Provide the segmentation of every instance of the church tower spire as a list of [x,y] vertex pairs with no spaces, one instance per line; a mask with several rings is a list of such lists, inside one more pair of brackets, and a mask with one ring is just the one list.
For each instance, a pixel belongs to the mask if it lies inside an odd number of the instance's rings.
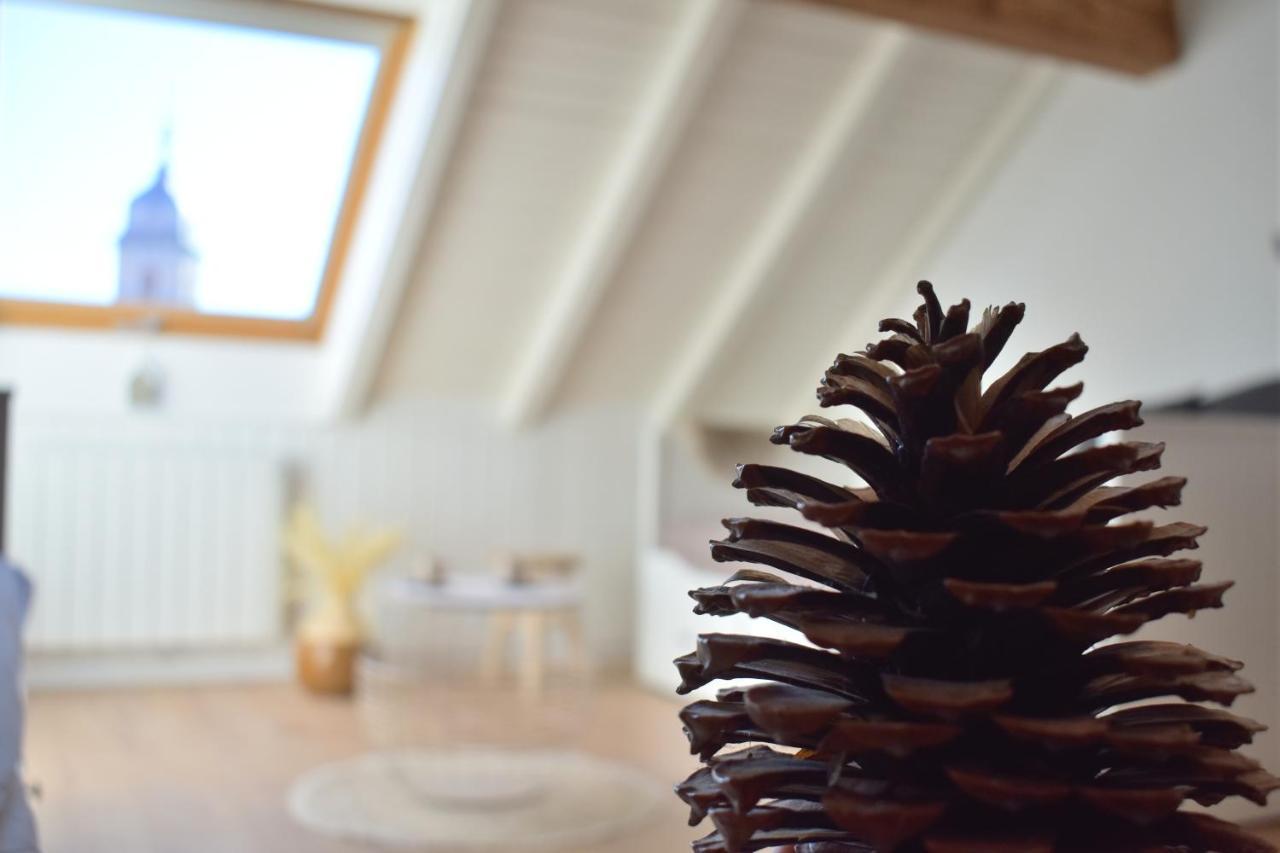
[[172,130],[168,123],[162,135],[158,168],[151,185],[133,199],[129,207],[128,224],[119,241],[119,272],[117,302],[138,302],[188,308],[194,306],[195,253],[186,239],[185,227],[176,203],[168,188],[168,178]]

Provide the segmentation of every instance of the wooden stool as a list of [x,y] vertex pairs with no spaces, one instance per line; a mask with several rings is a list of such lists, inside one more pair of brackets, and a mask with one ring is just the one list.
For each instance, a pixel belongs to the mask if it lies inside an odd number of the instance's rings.
[[511,634],[518,634],[520,647],[516,670],[518,686],[522,695],[536,695],[541,692],[545,681],[548,641],[555,631],[563,638],[568,654],[570,667],[580,675],[586,674],[587,662],[579,615],[580,596],[576,596],[570,605],[562,607],[550,606],[545,594],[576,587],[572,580],[579,562],[575,555],[552,553],[519,555],[504,551],[495,557],[495,565],[511,591],[528,590],[534,594],[529,601],[543,600],[544,606],[528,606],[520,609],[496,610],[491,614],[481,665],[481,677],[486,683],[495,684],[502,676],[506,648]]

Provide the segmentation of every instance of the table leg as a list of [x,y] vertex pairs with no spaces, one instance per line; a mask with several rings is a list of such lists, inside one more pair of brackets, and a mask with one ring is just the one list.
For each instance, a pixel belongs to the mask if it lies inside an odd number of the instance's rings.
[[546,614],[539,610],[528,610],[520,615],[521,643],[521,659],[518,677],[520,692],[528,698],[539,694],[543,685],[545,666],[545,648]]
[[496,685],[500,679],[506,654],[507,641],[515,626],[515,614],[505,610],[498,610],[491,613],[488,619],[485,642],[481,660],[480,673],[482,683],[487,686]]
[[558,616],[560,626],[566,642],[566,650],[570,666],[578,676],[582,677],[588,675],[588,661],[579,612],[577,609],[569,609],[561,612]]

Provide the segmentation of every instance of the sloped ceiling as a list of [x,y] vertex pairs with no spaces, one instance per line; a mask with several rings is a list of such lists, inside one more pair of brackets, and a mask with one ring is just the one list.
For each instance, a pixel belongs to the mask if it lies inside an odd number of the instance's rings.
[[381,379],[382,392],[497,397],[520,349],[532,333],[531,320],[548,297],[563,258],[582,227],[583,218],[613,151],[621,144],[628,115],[674,23],[678,1],[628,0],[600,3],[591,0],[519,0],[501,5],[436,209],[423,237],[419,261],[390,341]]
[[[379,397],[439,395],[483,398],[502,411],[514,394],[513,421],[529,423],[557,410],[619,400],[648,408],[664,420],[688,415],[726,424],[772,423],[812,380],[814,357],[833,348],[862,305],[884,299],[882,278],[915,274],[904,259],[932,250],[954,213],[985,184],[987,170],[1016,139],[1048,80],[1042,60],[924,34],[848,13],[784,0],[725,0],[718,26],[730,33],[713,41],[703,8],[678,0],[507,0],[498,12],[440,194],[422,235],[417,263],[389,339],[375,391]],[[616,211],[616,250],[580,288],[585,322],[560,323],[546,305],[560,294],[569,261]],[[705,77],[672,88],[654,107],[653,83],[690,37],[703,38]],[[678,131],[674,142],[638,152],[627,143],[642,103]],[[595,203],[624,167],[638,196],[632,209]],[[565,357],[541,362],[538,335],[555,338]],[[545,395],[522,394],[525,380],[540,383]]]
[[875,30],[855,17],[788,3],[755,3],[745,13],[675,157],[659,185],[651,211],[638,232],[600,306],[592,334],[582,341],[566,379],[560,402],[635,397],[647,401],[660,394],[691,341],[707,331],[702,325],[757,229],[779,197],[857,55],[867,49]]

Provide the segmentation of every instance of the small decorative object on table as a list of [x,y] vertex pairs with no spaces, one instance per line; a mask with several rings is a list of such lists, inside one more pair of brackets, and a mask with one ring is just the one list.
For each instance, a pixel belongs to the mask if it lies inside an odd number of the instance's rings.
[[709,816],[716,831],[693,845],[701,853],[794,845],[799,852],[880,851],[943,853],[1153,851],[1249,853],[1275,848],[1232,824],[1180,808],[1187,799],[1207,806],[1234,794],[1261,804],[1280,781],[1236,750],[1264,727],[1197,701],[1226,705],[1253,688],[1235,674],[1242,664],[1186,645],[1148,641],[1099,643],[1166,615],[1219,606],[1229,583],[1199,584],[1200,562],[1168,555],[1195,546],[1203,526],[1115,520],[1136,512],[1179,504],[1183,478],[1165,477],[1122,487],[1102,485],[1116,477],[1158,468],[1163,445],[1140,442],[1087,444],[1106,433],[1140,426],[1139,402],[1116,402],[1071,418],[1064,412],[1083,386],[1046,387],[1087,353],[1079,336],[1023,358],[984,389],[982,379],[1024,314],[1021,303],[987,310],[971,329],[967,300],[944,312],[927,281],[913,323],[893,318],[880,324],[891,335],[856,355],[839,355],[817,391],[821,406],[857,406],[871,423],[810,417],[776,430],[772,442],[844,464],[868,485],[851,489],[779,467],[743,465],[735,482],[755,505],[792,508],[830,533],[768,521],[731,518],[726,539],[711,544],[714,559],[760,564],[786,573],[744,568],[722,585],[691,592],[701,614],[762,616],[796,629],[814,646],[741,635],[702,634],[695,652],[677,660],[684,694],[718,679],[759,678],[766,683],[726,689],[681,711],[692,749],[706,763],[677,788],[696,823]]
[[314,510],[301,504],[294,511],[283,532],[285,550],[308,574],[308,590],[304,616],[298,628],[295,647],[298,678],[307,688],[320,693],[350,693],[354,684],[354,668],[361,641],[361,627],[355,608],[355,598],[369,572],[387,558],[398,544],[400,536],[392,531],[352,532],[339,542],[326,537]]
[[444,564],[438,559],[431,555],[419,554],[414,559],[411,572],[409,576],[416,581],[434,586],[442,586],[447,580],[448,576]]

